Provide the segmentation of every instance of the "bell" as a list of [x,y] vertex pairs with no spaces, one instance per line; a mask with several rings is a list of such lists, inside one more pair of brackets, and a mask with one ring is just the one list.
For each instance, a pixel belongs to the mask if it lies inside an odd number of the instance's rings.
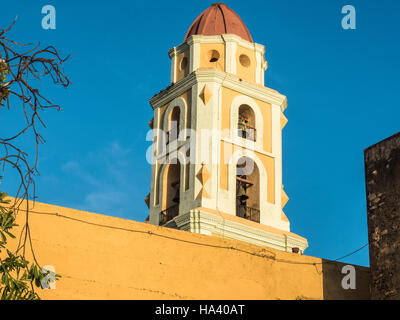
[[173,202],[178,203],[180,202],[180,190],[178,187],[177,192],[176,194],[172,200]]
[[237,197],[239,201],[243,204],[249,197],[246,195],[246,191],[242,184],[240,183],[238,183],[237,188]]
[[149,209],[150,207],[150,193],[145,197],[144,201]]

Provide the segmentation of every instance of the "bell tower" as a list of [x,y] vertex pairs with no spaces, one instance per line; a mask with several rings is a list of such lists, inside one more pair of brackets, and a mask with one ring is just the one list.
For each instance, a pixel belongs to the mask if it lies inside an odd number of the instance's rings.
[[204,11],[190,26],[183,43],[169,51],[171,62],[171,85],[150,99],[150,103],[154,111],[154,117],[149,124],[153,131],[152,160],[151,190],[147,200],[150,212],[149,223],[198,233],[232,238],[285,251],[302,253],[308,246],[306,239],[290,232],[290,224],[283,210],[288,198],[282,186],[282,131],[288,121],[283,113],[287,106],[286,96],[264,86],[264,73],[268,66],[264,56],[266,47],[254,42],[246,26],[237,14],[224,4],[216,3]]

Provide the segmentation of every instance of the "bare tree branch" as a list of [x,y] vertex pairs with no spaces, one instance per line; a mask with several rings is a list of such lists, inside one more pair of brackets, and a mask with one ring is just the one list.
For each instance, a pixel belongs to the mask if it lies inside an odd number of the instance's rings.
[[[22,250],[25,257],[25,245],[30,242],[29,213],[28,199],[35,200],[35,177],[38,173],[37,167],[38,163],[39,147],[45,141],[38,130],[46,126],[41,114],[48,109],[62,110],[60,106],[54,103],[41,92],[40,87],[41,80],[48,79],[56,85],[66,88],[72,84],[64,72],[63,65],[71,56],[62,58],[57,49],[52,46],[41,48],[40,43],[35,45],[16,42],[8,37],[8,33],[16,23],[17,18],[5,29],[0,29],[0,112],[6,109],[24,113],[24,119],[14,133],[7,137],[0,137],[0,167],[3,171],[8,167],[16,171],[20,180],[18,190],[15,195],[15,200],[11,207],[16,213],[21,204],[26,200],[27,208],[26,223],[22,231],[21,238],[17,251]],[[35,151],[32,158],[19,144],[19,139],[24,135],[32,135]],[[35,260],[35,252],[31,251]]]

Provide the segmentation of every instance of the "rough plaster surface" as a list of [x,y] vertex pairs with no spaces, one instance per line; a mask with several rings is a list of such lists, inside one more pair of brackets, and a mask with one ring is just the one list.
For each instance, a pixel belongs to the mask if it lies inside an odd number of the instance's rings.
[[399,133],[365,150],[365,164],[368,220],[368,230],[370,246],[371,290],[371,299],[400,299],[400,185],[400,133]]

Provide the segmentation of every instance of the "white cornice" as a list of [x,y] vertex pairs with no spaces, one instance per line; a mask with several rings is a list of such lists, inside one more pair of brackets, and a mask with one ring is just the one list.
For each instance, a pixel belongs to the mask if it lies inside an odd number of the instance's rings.
[[227,73],[214,69],[209,69],[205,70],[197,70],[171,86],[157,94],[150,99],[150,103],[153,109],[155,109],[166,104],[185,92],[198,82],[216,82],[222,86],[249,96],[256,99],[272,104],[280,106],[282,113],[287,107],[287,100],[285,96],[272,89],[247,82]]
[[185,42],[169,50],[168,53],[171,59],[175,55],[176,55],[187,50],[191,46],[196,43],[202,43],[206,44],[217,43],[224,43],[230,41],[235,42],[239,45],[250,50],[254,50],[261,53],[263,56],[265,53],[265,46],[257,43],[253,43],[245,40],[238,36],[234,34],[224,34],[222,35],[209,36],[199,35],[193,35],[188,38]]
[[169,57],[172,59],[172,57],[181,53],[185,51],[189,48],[189,46],[186,42],[176,47],[171,48],[168,52]]
[[154,96],[149,100],[151,105],[153,109],[155,109],[168,103],[185,92],[198,82],[196,80],[195,72],[194,72],[182,79],[176,83],[168,87],[164,90]]
[[291,252],[293,247],[298,247],[303,252],[308,246],[308,241],[304,238],[295,238],[288,234],[279,234],[256,228],[243,224],[225,219],[218,215],[204,212],[200,210],[195,209],[186,214],[178,216],[164,226],[171,227],[187,231],[201,233],[205,231],[215,235],[222,235],[225,237],[239,240],[258,245],[270,247],[284,251]]

